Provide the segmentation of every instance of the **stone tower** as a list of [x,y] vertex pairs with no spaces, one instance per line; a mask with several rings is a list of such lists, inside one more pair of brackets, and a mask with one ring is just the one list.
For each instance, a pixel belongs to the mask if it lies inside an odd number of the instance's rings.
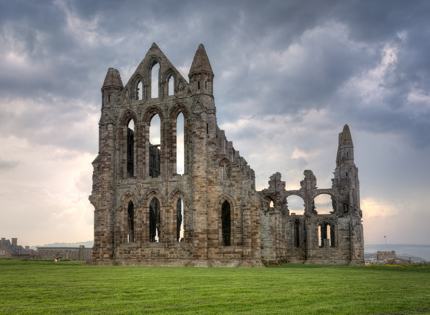
[[[93,260],[97,263],[184,265],[210,266],[223,265],[259,265],[263,263],[299,262],[322,263],[363,263],[363,237],[359,193],[358,170],[355,165],[352,138],[347,124],[340,134],[335,173],[331,188],[319,189],[313,172],[305,169],[299,190],[287,190],[279,172],[270,177],[269,187],[258,193],[255,188],[255,174],[246,161],[226,138],[224,131],[218,127],[213,93],[214,85],[214,74],[204,46],[200,43],[194,56],[187,80],[181,75],[155,43],[154,43],[124,87],[118,70],[109,67],[101,89],[102,97],[101,117],[99,123],[99,152],[93,163],[93,186],[90,200],[94,207],[94,237]],[[333,211],[328,214],[319,214],[314,201],[322,193],[332,198]],[[294,195],[303,199],[304,214],[296,214],[290,211],[287,198]],[[182,136],[183,144],[178,141]]]

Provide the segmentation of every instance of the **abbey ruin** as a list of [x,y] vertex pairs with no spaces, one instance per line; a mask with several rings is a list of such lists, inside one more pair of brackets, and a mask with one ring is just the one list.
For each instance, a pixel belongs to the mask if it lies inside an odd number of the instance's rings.
[[[331,188],[319,189],[313,172],[306,169],[298,190],[288,190],[279,172],[271,175],[267,189],[256,191],[254,171],[226,137],[225,132],[218,127],[213,93],[214,75],[204,46],[199,44],[186,80],[171,63],[157,45],[153,44],[125,86],[117,69],[109,68],[102,87],[102,105],[99,126],[99,153],[94,161],[93,186],[90,201],[95,206],[93,260],[98,263],[216,266],[258,265],[291,262],[349,264],[364,264],[362,216],[360,205],[358,170],[354,162],[354,148],[349,128],[346,124],[339,136],[335,170]],[[333,211],[327,214],[318,213],[314,200],[322,194],[331,196]],[[288,207],[287,198],[293,195],[301,197],[304,202],[304,214],[293,213]],[[155,121],[159,121],[158,138],[152,134]],[[179,136],[183,137],[183,148],[177,144]],[[183,131],[179,131],[179,118],[183,123]],[[183,164],[183,169],[179,170],[178,164]]]

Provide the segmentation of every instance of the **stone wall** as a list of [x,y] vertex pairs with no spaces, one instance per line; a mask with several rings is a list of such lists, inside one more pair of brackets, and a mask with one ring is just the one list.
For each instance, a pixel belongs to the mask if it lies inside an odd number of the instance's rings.
[[56,259],[63,260],[88,261],[87,262],[91,261],[92,255],[92,248],[86,248],[83,246],[79,247],[37,247],[37,258],[45,260],[52,260]]

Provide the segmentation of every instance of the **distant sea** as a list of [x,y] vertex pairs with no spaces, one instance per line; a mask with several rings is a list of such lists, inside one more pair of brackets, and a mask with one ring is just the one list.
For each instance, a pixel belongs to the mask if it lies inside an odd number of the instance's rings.
[[375,253],[378,251],[392,251],[392,250],[396,251],[396,254],[402,256],[410,256],[419,257],[425,259],[426,261],[430,261],[430,245],[403,244],[365,244],[365,253]]

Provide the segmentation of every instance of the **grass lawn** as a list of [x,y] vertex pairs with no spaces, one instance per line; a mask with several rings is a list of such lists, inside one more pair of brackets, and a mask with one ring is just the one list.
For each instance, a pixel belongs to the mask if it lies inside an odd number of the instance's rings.
[[0,260],[0,314],[51,314],[85,313],[90,314],[134,314],[141,313],[192,314],[196,313],[205,314],[430,314],[430,266],[338,267],[331,266],[287,265],[281,267],[261,268],[202,268],[182,267],[94,266],[69,262],[58,263],[37,261]]

